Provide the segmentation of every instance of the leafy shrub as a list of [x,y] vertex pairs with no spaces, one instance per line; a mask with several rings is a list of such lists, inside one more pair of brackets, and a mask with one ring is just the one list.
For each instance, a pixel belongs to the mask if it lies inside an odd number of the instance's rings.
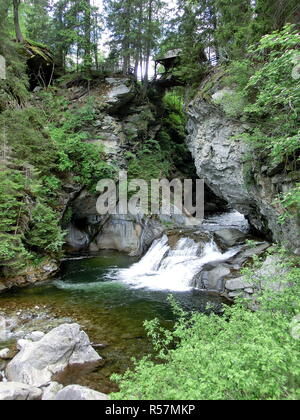
[[186,314],[173,303],[178,319],[173,331],[166,330],[160,326],[158,320],[144,323],[148,334],[152,338],[157,354],[157,360],[147,357],[136,363],[134,370],[128,371],[123,375],[113,375],[113,379],[120,385],[120,392],[111,395],[112,399],[194,400],[297,400],[300,396],[299,340],[291,335],[291,322],[300,310],[300,270],[292,259],[290,270],[286,277],[286,282],[291,285],[282,292],[266,291],[257,300],[260,310],[251,312],[242,300],[233,306],[225,306],[223,316],[212,314],[208,316],[202,313]]
[[251,133],[245,135],[245,139],[249,141],[259,154],[263,154],[273,163],[287,162],[292,158],[297,159],[300,148],[299,114],[300,110],[300,79],[292,75],[295,67],[295,58],[299,56],[300,35],[292,25],[288,25],[281,31],[277,31],[263,37],[258,45],[249,48],[249,58],[231,64],[227,71],[227,83],[236,89],[236,98],[232,98],[233,102],[231,108],[239,108],[246,121],[254,122],[256,127]]

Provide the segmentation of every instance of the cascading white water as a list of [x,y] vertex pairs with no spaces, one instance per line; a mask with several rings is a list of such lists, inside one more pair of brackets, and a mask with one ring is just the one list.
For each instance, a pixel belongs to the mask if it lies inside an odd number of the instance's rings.
[[203,265],[209,262],[221,262],[227,260],[238,252],[238,248],[234,248],[222,254],[215,243],[212,241],[203,245],[189,238],[181,238],[173,250],[168,243],[168,238],[165,234],[161,239],[155,240],[146,255],[137,263],[127,269],[116,270],[108,276],[123,282],[135,288],[146,288],[154,290],[161,290],[184,291],[190,290],[192,281],[195,275],[200,272]]

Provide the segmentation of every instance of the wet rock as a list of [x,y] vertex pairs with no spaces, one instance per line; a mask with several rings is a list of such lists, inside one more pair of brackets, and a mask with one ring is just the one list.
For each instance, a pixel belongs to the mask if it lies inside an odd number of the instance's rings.
[[217,291],[222,292],[224,288],[223,281],[225,277],[229,275],[231,272],[230,268],[224,264],[219,264],[214,267],[208,265],[204,267],[202,272],[197,275],[194,279],[195,287],[211,291]]
[[116,250],[122,252],[124,252],[132,256],[140,256],[150,247],[154,240],[160,237],[164,231],[164,227],[156,221],[141,215],[129,215],[112,215],[103,226],[101,231],[90,245],[90,250],[95,251],[106,249]]
[[85,232],[80,230],[73,224],[70,223],[66,229],[68,233],[65,239],[66,242],[70,251],[78,251],[83,250],[89,246],[90,240],[89,234]]
[[23,383],[13,382],[0,382],[0,400],[4,401],[13,400],[40,400],[42,396],[42,391],[35,387],[27,385]]
[[247,236],[245,233],[240,231],[241,230],[230,228],[224,228],[226,229],[222,229],[215,231],[215,236],[218,242],[222,245],[226,247],[232,247],[237,244],[244,242]]
[[23,382],[27,384],[40,387],[50,382],[61,375],[63,375],[66,370],[70,370],[74,373],[86,366],[94,367],[99,364],[101,358],[96,351],[92,348],[88,337],[80,328],[79,324],[64,324],[52,330],[36,343],[28,342],[23,345],[20,352],[8,365],[6,369],[6,375],[9,381]]
[[94,248],[97,248],[98,250],[109,249],[127,253],[135,253],[138,251],[140,238],[142,229],[140,225],[134,222],[134,221],[130,215],[117,215],[111,217],[109,221],[104,225],[102,230],[95,240],[93,244]]
[[5,269],[4,272],[6,278],[1,281],[0,286],[0,293],[10,289],[14,287],[24,287],[41,282],[43,282],[47,280],[56,274],[59,268],[58,262],[54,260],[48,260],[45,264],[45,262],[39,266],[29,266],[24,274],[17,276],[11,278],[9,273],[5,273]]
[[271,245],[269,242],[260,242],[262,243],[258,243],[253,246],[246,245],[241,248],[241,249],[235,256],[228,260],[229,263],[237,269],[238,269],[243,266],[245,262],[249,261],[250,258],[263,254]]
[[82,400],[108,400],[109,398],[107,395],[82,386],[76,385],[71,385],[66,387],[62,390],[56,395],[55,400],[68,400],[66,401],[75,400],[73,401]]

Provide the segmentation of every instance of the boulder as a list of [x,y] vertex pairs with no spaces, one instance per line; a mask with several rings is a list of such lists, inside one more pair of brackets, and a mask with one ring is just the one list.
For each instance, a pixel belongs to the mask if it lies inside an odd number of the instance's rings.
[[154,240],[160,237],[164,231],[164,227],[156,221],[141,215],[112,215],[103,226],[101,231],[90,245],[90,251],[96,251],[106,249],[111,249],[126,253],[132,256],[141,256],[150,247]]
[[10,353],[10,349],[9,348],[5,348],[1,350],[0,351],[0,359],[5,359],[5,361],[8,357]]
[[55,398],[58,392],[59,392],[63,389],[63,385],[62,385],[57,382],[51,382],[45,387],[43,387],[43,395],[42,400],[55,400]]
[[8,365],[6,369],[6,375],[9,381],[16,381],[39,387],[43,386],[51,381],[61,377],[68,371],[71,371],[73,375],[84,368],[90,367],[91,369],[99,365],[101,358],[91,345],[88,337],[80,328],[79,324],[64,324],[47,333],[42,339],[35,343],[31,342],[22,343],[21,350]]
[[85,400],[87,401],[92,400],[108,400],[109,398],[107,395],[82,386],[76,385],[70,385],[60,390],[62,391],[59,391],[55,398],[55,400],[63,400],[70,401]]
[[227,247],[232,247],[237,244],[244,242],[247,236],[245,233],[240,231],[240,230],[232,228],[225,228],[223,229],[218,230],[215,232],[215,236],[217,240],[222,246]]
[[262,254],[272,245],[268,242],[259,242],[261,243],[256,243],[254,246],[244,245],[238,253],[230,259],[227,261],[236,269],[238,269],[243,266],[245,262],[246,262],[251,258]]
[[230,274],[231,272],[230,268],[227,265],[218,263],[215,267],[211,266],[204,267],[202,272],[197,275],[194,280],[195,284],[195,287],[211,291],[215,291],[222,292],[224,288],[224,278]]
[[0,400],[4,401],[11,400],[40,400],[42,396],[42,391],[37,388],[23,383],[13,382],[0,382]]
[[242,291],[249,295],[253,294],[255,290],[266,290],[281,291],[285,288],[289,286],[285,278],[286,278],[287,268],[282,266],[282,261],[280,257],[271,255],[269,255],[262,264],[261,268],[256,270],[250,279],[244,276],[228,280],[225,283],[225,288],[229,293],[229,297],[233,297],[238,291]]
[[231,279],[226,281],[225,286],[226,289],[232,291],[240,290],[248,288],[252,288],[254,284],[245,279],[245,277],[238,277],[240,278]]

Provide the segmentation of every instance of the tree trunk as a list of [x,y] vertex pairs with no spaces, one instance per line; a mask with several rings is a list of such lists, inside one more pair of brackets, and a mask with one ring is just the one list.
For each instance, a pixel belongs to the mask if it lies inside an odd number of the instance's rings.
[[147,42],[146,52],[145,63],[145,68],[144,83],[147,87],[148,84],[149,78],[149,66],[151,50],[152,40],[152,21],[153,7],[152,9],[153,4],[153,0],[149,0],[148,11],[148,21],[147,38],[146,42]]
[[21,31],[19,19],[19,12],[20,0],[13,0],[14,19],[14,24],[15,28],[16,38],[17,42],[21,42],[20,43],[24,41],[24,38]]
[[84,39],[84,67],[86,70],[90,70],[92,66],[91,53],[91,9],[90,0],[85,0],[85,15],[84,20],[85,18],[84,27]]

